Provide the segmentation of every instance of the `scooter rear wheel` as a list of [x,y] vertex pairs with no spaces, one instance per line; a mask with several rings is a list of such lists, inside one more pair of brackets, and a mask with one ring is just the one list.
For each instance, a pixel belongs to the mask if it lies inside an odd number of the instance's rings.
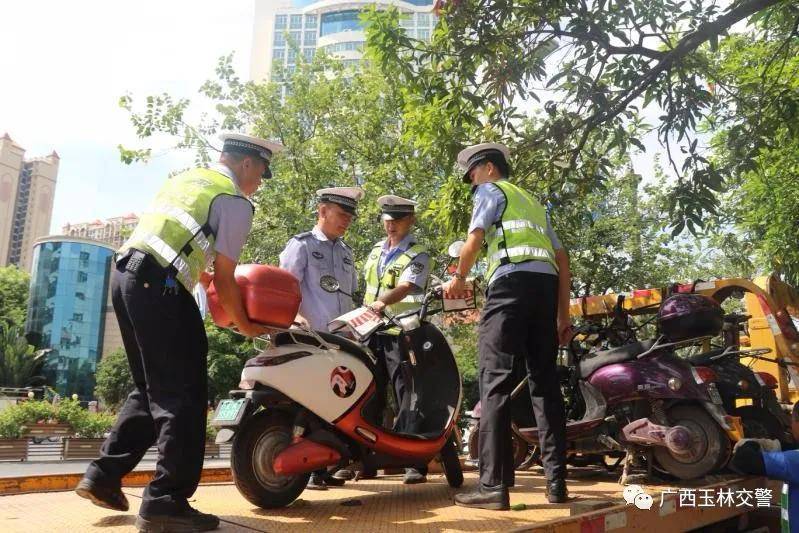
[[725,432],[713,418],[702,408],[694,405],[677,405],[667,410],[667,415],[670,425],[675,426],[679,425],[688,428],[693,437],[693,441],[690,453],[684,456],[674,455],[668,448],[659,446],[654,449],[654,458],[664,471],[682,480],[694,479],[704,476],[720,466],[729,455],[731,447],[731,443]]
[[280,476],[273,471],[273,459],[292,442],[292,422],[290,416],[274,411],[261,411],[248,420],[237,434],[233,443],[231,458],[231,467],[235,484],[240,493],[251,503],[265,509],[284,507],[290,504],[303,492],[310,476],[310,472],[291,476]]
[[449,486],[455,488],[459,488],[463,483],[464,479],[457,447],[453,436],[450,436],[440,451],[440,456],[443,470]]
[[[518,469],[523,464],[530,454],[530,446],[515,433],[512,433],[512,445],[514,469]],[[469,458],[473,460],[479,460],[479,423],[474,425],[470,433],[468,443],[468,450]],[[539,460],[536,464],[540,464]]]

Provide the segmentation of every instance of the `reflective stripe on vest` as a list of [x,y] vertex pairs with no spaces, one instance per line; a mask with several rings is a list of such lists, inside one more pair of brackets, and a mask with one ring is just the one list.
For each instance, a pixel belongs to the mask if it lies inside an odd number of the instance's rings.
[[485,239],[487,246],[488,269],[486,277],[490,282],[495,271],[500,265],[512,263],[516,264],[528,261],[541,261],[549,263],[557,270],[557,266],[551,241],[546,233],[547,222],[545,209],[528,193],[519,187],[503,180],[494,183],[505,196],[505,206],[499,221],[487,230]]
[[[410,248],[402,253],[390,265],[385,265],[382,277],[378,277],[377,271],[384,241],[380,241],[373,248],[364,266],[364,271],[366,287],[363,303],[367,305],[377,300],[380,295],[396,287],[404,269],[408,267],[416,256],[422,253],[428,253],[426,247],[417,243],[413,243]],[[408,295],[400,301],[387,307],[389,313],[394,314],[406,312],[420,307],[424,299],[424,293]],[[426,290],[427,280],[423,289]]]
[[217,171],[197,167],[170,179],[162,186],[150,208],[142,216],[132,235],[120,249],[120,255],[132,247],[150,254],[164,268],[174,268],[178,280],[190,293],[198,281],[201,273],[213,258],[215,237],[208,226],[211,206],[214,200],[221,195],[241,196],[232,180]]

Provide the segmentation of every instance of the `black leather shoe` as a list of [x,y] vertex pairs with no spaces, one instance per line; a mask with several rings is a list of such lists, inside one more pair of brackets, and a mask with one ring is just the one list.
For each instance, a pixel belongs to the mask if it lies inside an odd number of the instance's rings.
[[403,483],[406,484],[416,484],[425,483],[427,480],[426,476],[419,471],[418,469],[414,468],[406,468]]
[[183,533],[216,530],[219,526],[219,518],[211,514],[202,513],[192,508],[177,514],[165,515],[159,515],[137,516],[135,524],[139,532],[150,533]]
[[340,479],[329,474],[324,477],[324,482],[327,486],[338,487],[342,486],[346,483],[346,479]]
[[89,500],[96,505],[105,508],[123,512],[129,510],[129,503],[120,488],[108,488],[97,484],[93,481],[84,477],[76,487],[75,492],[80,496]]
[[502,486],[494,487],[485,487],[481,485],[478,489],[472,492],[464,492],[455,495],[455,504],[464,507],[479,508],[493,510],[510,510],[508,489]]
[[355,473],[351,470],[347,469],[340,469],[335,472],[332,476],[333,478],[342,480],[346,481],[351,480],[355,477]]
[[322,475],[313,472],[306,486],[306,489],[311,490],[329,490],[326,482]]
[[565,503],[568,499],[568,492],[565,480],[560,478],[547,482],[546,491],[547,498],[550,503]]

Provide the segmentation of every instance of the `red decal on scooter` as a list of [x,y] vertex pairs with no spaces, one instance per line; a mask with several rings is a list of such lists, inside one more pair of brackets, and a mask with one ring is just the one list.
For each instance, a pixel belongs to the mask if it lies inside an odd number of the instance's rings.
[[333,370],[330,381],[331,387],[334,393],[338,396],[344,398],[351,396],[355,390],[356,386],[356,381],[354,373],[349,369],[343,366],[339,366]]

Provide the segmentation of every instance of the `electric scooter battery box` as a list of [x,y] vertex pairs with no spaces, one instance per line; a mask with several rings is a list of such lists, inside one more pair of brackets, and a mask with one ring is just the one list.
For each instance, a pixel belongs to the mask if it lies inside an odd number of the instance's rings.
[[[274,327],[289,328],[294,321],[301,302],[301,293],[299,283],[296,277],[286,270],[268,265],[247,264],[238,266],[235,271],[235,278],[241,292],[244,307],[250,321]],[[233,322],[221,305],[213,280],[207,290],[208,307],[215,324],[221,327],[230,327]]]

